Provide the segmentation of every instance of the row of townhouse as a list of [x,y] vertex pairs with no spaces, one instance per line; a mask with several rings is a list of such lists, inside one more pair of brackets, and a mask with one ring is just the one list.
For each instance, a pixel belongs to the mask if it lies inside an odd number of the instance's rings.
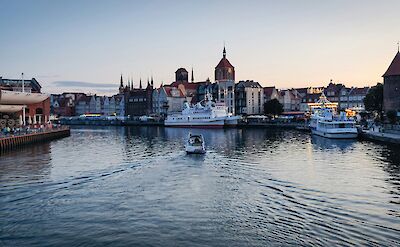
[[354,87],[347,87],[342,84],[335,84],[330,82],[327,87],[292,88],[293,89],[278,90],[279,93],[275,96],[283,106],[285,112],[290,112],[297,111],[306,112],[310,110],[309,104],[316,103],[319,99],[322,93],[324,93],[328,100],[334,103],[338,103],[338,109],[341,110],[348,109],[352,109],[357,111],[361,111],[365,109],[364,103],[363,101],[368,92],[370,88],[368,87],[360,87],[362,88]]
[[137,116],[148,115],[153,114],[166,117],[166,115],[181,112],[185,102],[193,104],[203,101],[206,93],[211,93],[214,101],[225,103],[229,112],[238,115],[257,115],[264,114],[264,107],[265,103],[273,99],[277,99],[283,106],[284,112],[306,112],[310,110],[309,104],[316,103],[323,92],[332,103],[338,103],[339,110],[349,109],[360,110],[364,110],[364,105],[363,100],[370,88],[366,87],[359,88],[353,87],[349,88],[341,84],[335,84],[331,82],[327,87],[315,87],[286,89],[280,90],[274,87],[262,87],[260,83],[252,80],[240,81],[236,83],[234,81],[216,82],[212,83],[208,80],[199,82],[187,82],[177,83],[176,81],[168,85],[153,89],[152,83],[145,88],[126,88],[118,94],[110,97],[93,95],[88,95],[81,93],[66,93],[51,96],[51,105],[52,113],[59,116],[68,116],[79,115],[87,113],[95,113],[104,115]]
[[51,114],[58,116],[78,116],[84,114],[99,114],[109,116],[117,115],[121,116],[125,115],[125,101],[123,95],[115,95],[110,97],[106,96],[88,95],[81,93],[65,93],[61,94],[52,94],[50,98],[51,110]]

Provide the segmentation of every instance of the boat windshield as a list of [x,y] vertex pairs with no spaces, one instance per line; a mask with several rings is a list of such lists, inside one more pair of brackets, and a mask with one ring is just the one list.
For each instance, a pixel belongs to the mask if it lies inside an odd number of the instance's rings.
[[197,136],[194,136],[189,139],[189,143],[194,146],[201,146],[202,144],[202,142],[201,137]]

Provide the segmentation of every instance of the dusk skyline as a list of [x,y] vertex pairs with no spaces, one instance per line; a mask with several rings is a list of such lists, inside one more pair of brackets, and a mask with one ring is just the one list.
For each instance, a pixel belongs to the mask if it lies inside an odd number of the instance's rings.
[[0,7],[3,13],[0,17],[1,46],[0,76],[18,79],[23,71],[27,79],[33,77],[40,81],[46,93],[78,90],[88,92],[84,85],[92,85],[91,93],[110,93],[118,91],[119,77],[122,72],[126,81],[131,76],[137,85],[140,77],[145,82],[153,75],[157,88],[161,82],[168,83],[173,82],[176,68],[185,67],[189,72],[193,66],[196,82],[209,78],[214,81],[213,70],[221,58],[224,41],[227,49],[227,57],[235,67],[237,81],[249,79],[257,81],[262,85],[284,88],[326,85],[331,80],[351,86],[371,86],[382,81],[382,76],[397,51],[397,43],[400,37],[396,29],[400,23],[398,16],[400,1],[332,1],[328,2],[308,1],[282,1],[278,2],[252,1],[245,3],[241,1],[209,1],[205,2],[183,1],[79,1],[74,2],[56,1],[8,1],[0,0]]

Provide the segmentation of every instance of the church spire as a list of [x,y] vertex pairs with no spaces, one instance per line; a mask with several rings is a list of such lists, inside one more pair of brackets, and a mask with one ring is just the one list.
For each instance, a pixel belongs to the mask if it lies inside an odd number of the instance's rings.
[[224,44],[223,53],[223,58],[226,58],[226,49]]
[[131,90],[133,90],[134,86],[133,77],[131,79]]
[[151,87],[155,86],[154,85],[153,76],[151,76]]
[[123,85],[123,78],[121,73],[120,82],[120,86],[122,89]]
[[191,81],[193,84],[194,80],[194,77],[193,68],[192,66],[191,77]]
[[139,89],[142,89],[142,84],[141,79],[140,77]]

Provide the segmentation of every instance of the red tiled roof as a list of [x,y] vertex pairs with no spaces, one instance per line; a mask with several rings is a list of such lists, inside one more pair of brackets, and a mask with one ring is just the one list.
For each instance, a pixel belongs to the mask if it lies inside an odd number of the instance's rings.
[[177,87],[182,84],[183,84],[183,85],[186,91],[187,90],[197,90],[197,88],[200,84],[201,86],[203,82],[195,83],[187,82],[178,81],[171,83],[171,85],[169,86]]
[[234,68],[231,64],[228,59],[224,58],[222,58],[216,67],[217,68]]
[[199,85],[194,83],[185,83],[184,85],[186,90],[189,90],[187,89],[192,90],[196,90]]
[[400,75],[400,52],[397,52],[397,53],[387,70],[383,76],[383,77],[388,76]]
[[178,90],[180,94],[180,97],[184,97],[184,96],[181,90],[175,87],[165,86],[163,87],[168,97],[172,97],[171,90],[174,88]]
[[370,88],[368,87],[365,87],[361,88],[353,88],[353,89],[350,93],[350,94],[355,95],[366,95],[368,92]]
[[264,95],[267,96],[271,96],[273,91],[275,88],[276,87],[265,87],[263,88],[264,92]]
[[308,90],[308,88],[296,88],[294,89],[300,93],[306,94]]
[[86,102],[86,103],[90,102],[90,101],[92,97],[91,96],[83,95],[76,101],[79,102]]
[[311,98],[312,102],[314,102],[319,99],[319,98],[321,95],[321,93],[314,93],[310,94],[306,94],[304,98],[307,102],[308,102]]

